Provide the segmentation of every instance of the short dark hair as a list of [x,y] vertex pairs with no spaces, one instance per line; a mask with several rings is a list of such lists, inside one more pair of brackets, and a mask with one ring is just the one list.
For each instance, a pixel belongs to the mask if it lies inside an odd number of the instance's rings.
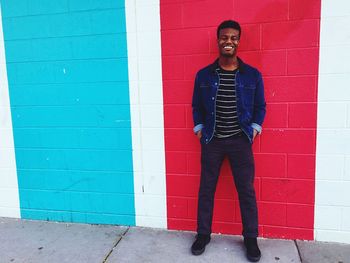
[[218,26],[217,31],[217,38],[219,38],[220,30],[227,28],[231,28],[235,29],[239,31],[239,36],[241,36],[241,29],[240,25],[237,21],[231,20],[226,20],[224,21]]

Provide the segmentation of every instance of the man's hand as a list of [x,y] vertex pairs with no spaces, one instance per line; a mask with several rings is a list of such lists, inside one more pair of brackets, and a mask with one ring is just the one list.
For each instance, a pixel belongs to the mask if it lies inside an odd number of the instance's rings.
[[202,134],[201,130],[197,132],[196,135],[198,138],[199,139],[201,139],[202,135]]
[[257,130],[253,129],[253,141],[258,133]]

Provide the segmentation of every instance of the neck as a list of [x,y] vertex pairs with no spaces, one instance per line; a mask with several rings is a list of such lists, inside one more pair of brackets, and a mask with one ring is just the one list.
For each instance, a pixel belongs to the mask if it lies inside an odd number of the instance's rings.
[[238,61],[237,56],[231,57],[226,57],[220,56],[219,59],[218,64],[219,62],[220,67],[224,69],[225,70],[234,70],[238,68]]

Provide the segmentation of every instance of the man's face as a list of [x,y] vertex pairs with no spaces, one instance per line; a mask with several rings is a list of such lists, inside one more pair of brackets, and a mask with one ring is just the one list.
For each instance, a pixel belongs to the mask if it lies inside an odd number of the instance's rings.
[[228,57],[232,57],[236,56],[239,43],[240,36],[239,35],[239,31],[235,29],[231,28],[226,28],[219,31],[219,37],[217,40],[220,56]]

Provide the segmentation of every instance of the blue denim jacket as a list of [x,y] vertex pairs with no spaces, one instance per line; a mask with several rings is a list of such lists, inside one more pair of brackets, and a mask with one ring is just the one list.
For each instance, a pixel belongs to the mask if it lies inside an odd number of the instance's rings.
[[[260,135],[262,129],[262,125],[266,111],[266,104],[264,96],[264,88],[261,74],[258,70],[247,64],[238,58],[239,66],[236,76],[236,89],[237,111],[239,124],[242,130],[248,137],[251,143],[253,142],[253,129],[257,130]],[[219,77],[216,71],[218,64],[218,59],[215,62],[202,69],[197,73],[195,81],[192,103],[194,126],[195,124],[194,131],[196,133],[200,130],[202,130],[202,134],[201,143],[209,143],[213,137],[215,128],[216,110],[216,98],[219,85]]]

